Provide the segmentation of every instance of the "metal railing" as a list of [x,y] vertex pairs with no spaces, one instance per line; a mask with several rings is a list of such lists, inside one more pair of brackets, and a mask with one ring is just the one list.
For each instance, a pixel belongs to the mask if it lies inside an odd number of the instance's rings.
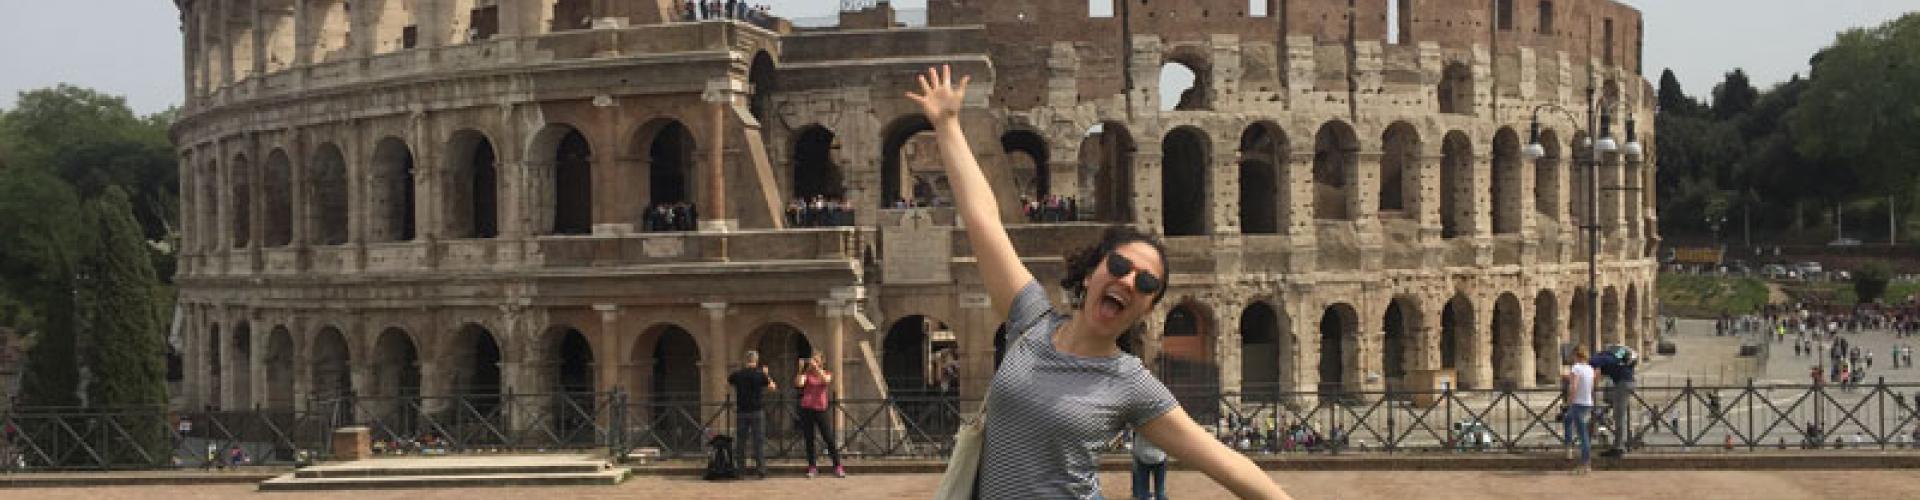
[[[169,412],[163,409],[15,408],[0,414],[0,470],[129,469],[291,464],[328,458],[335,428],[367,426],[379,454],[436,454],[561,451],[603,453],[616,460],[643,451],[670,458],[704,456],[714,434],[733,434],[736,414],[732,400],[702,402],[692,395],[657,395],[638,400],[619,392],[470,395],[438,397],[345,397],[307,402],[300,410]],[[1563,447],[1563,392],[1549,389],[1352,392],[1287,392],[1275,390],[1218,394],[1218,408],[1190,413],[1216,416],[1199,422],[1229,446],[1254,455],[1329,452],[1428,453],[1526,453]],[[1594,446],[1604,448],[1624,427],[1632,450],[1655,452],[1830,449],[1920,450],[1920,384],[1876,384],[1852,386],[1752,385],[1640,387],[1627,399],[1628,420],[1616,423],[1605,389],[1596,398]],[[826,413],[845,456],[865,458],[941,458],[951,451],[953,434],[980,402],[944,392],[871,399],[847,398],[832,401]],[[783,395],[765,400],[769,458],[799,458],[806,452],[795,398]],[[1116,434],[1103,451],[1124,452],[1124,441]]]

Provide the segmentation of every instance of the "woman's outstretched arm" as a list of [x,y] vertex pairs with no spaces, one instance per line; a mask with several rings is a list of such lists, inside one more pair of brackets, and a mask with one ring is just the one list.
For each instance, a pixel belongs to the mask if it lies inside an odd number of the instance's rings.
[[1234,451],[1223,444],[1198,425],[1183,408],[1176,407],[1138,427],[1138,432],[1173,457],[1201,471],[1231,491],[1240,498],[1272,500],[1291,499],[1267,474],[1243,454]]
[[948,173],[957,211],[964,223],[982,278],[998,317],[1005,318],[1016,293],[1034,278],[1018,257],[1001,221],[997,202],[960,126],[959,113],[970,76],[965,76],[955,85],[950,67],[931,68],[918,78],[920,93],[907,92],[907,97],[918,103],[934,127],[943,163]]

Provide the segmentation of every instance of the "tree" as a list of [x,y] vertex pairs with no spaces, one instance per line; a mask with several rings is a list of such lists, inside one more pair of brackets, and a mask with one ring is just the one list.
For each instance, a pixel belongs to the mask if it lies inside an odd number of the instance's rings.
[[126,194],[117,187],[109,187],[101,196],[89,202],[85,216],[91,226],[99,231],[82,263],[82,275],[78,288],[88,310],[83,313],[87,324],[85,360],[92,376],[87,388],[90,403],[98,406],[119,407],[164,405],[166,401],[165,362],[166,347],[156,296],[157,282],[146,251],[147,242],[142,238]]
[[1696,114],[1699,109],[1699,103],[1685,94],[1677,78],[1671,69],[1665,69],[1661,75],[1657,92],[1659,113],[1672,113],[1686,115]]
[[126,190],[147,240],[164,240],[177,220],[178,181],[177,164],[167,130],[178,113],[173,110],[146,117],[136,116],[123,98],[65,84],[50,88],[21,92],[15,109],[0,113],[0,151],[8,151],[7,164],[19,167],[39,169],[54,174],[69,183],[83,199],[97,197],[107,188],[116,185]]
[[21,398],[24,405],[70,406],[79,404],[79,369],[74,360],[78,331],[73,280],[78,264],[75,249],[79,249],[88,233],[74,229],[85,227],[77,216],[78,198],[64,182],[46,173],[9,166],[0,172],[0,235],[0,275],[0,302],[14,303],[22,311],[10,314],[7,325],[29,335],[32,345],[22,377]]
[[1751,109],[1758,97],[1759,92],[1751,84],[1743,69],[1736,68],[1731,72],[1727,73],[1723,82],[1714,89],[1714,100],[1712,108],[1715,117],[1724,120],[1731,119],[1740,115]]
[[1866,304],[1874,302],[1883,297],[1887,289],[1892,273],[1892,269],[1886,262],[1874,261],[1864,265],[1853,274],[1852,283],[1858,303]]
[[1913,166],[1913,158],[1920,158],[1920,139],[1912,134],[1920,128],[1920,13],[1913,13],[1876,28],[1851,30],[1840,34],[1835,43],[1816,56],[1811,82],[1799,104],[1789,115],[1796,139],[1796,150],[1805,157],[1821,159],[1825,164],[1845,166],[1865,186],[1870,186],[1876,195],[1902,195],[1914,189],[1920,174]]

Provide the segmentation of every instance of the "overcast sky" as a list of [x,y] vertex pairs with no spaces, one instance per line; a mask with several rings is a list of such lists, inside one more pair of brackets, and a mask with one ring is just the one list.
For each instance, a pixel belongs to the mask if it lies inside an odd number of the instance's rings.
[[[170,0],[0,0],[0,108],[12,108],[17,92],[67,82],[127,97],[137,111],[148,114],[182,102],[183,89],[181,41],[177,11]],[[1623,0],[1643,10],[1647,29],[1645,69],[1650,80],[1657,79],[1660,69],[1672,67],[1688,93],[1704,99],[1723,74],[1738,66],[1746,69],[1756,85],[1764,88],[1807,70],[1807,60],[1814,51],[1831,43],[1836,33],[1846,28],[1876,25],[1920,8],[1920,0]],[[773,5],[776,13],[792,17],[832,15],[841,0],[761,0]],[[925,0],[894,0],[899,9],[924,9]]]

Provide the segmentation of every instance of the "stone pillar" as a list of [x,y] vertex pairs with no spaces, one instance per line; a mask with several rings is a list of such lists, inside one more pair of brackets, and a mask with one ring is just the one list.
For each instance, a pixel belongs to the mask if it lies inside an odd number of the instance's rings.
[[[959,295],[960,317],[955,320],[965,323],[956,326],[956,332],[981,332],[981,335],[962,335],[958,338],[960,345],[960,392],[963,399],[977,399],[986,394],[991,386],[996,369],[994,362],[996,354],[993,343],[993,337],[1001,323],[995,316],[989,297],[985,293],[973,292],[964,292]],[[978,410],[976,406],[968,405],[962,408],[962,412]],[[1009,331],[1007,341],[1011,343],[1016,333]]]
[[[619,380],[618,368],[620,364],[612,361],[611,353],[621,352],[618,332],[622,308],[615,304],[593,304],[593,310],[598,313],[600,321],[597,344],[600,349],[608,352],[594,358],[595,386],[597,391],[612,391]],[[544,362],[557,360],[553,353],[549,353],[547,358],[535,361]],[[546,386],[532,389],[538,392],[546,391]]]
[[[1246,223],[1240,220],[1240,191],[1246,187],[1239,184],[1239,154],[1214,154],[1210,159],[1207,190],[1206,217],[1205,225],[1209,228],[1209,234],[1217,236],[1239,234]],[[1214,151],[1233,151],[1239,146],[1236,142],[1213,141],[1207,146]]]
[[[1418,180],[1418,188],[1414,194],[1413,201],[1407,209],[1412,211],[1420,229],[1420,240],[1428,245],[1437,244],[1441,241],[1444,214],[1441,213],[1441,196],[1440,183],[1443,157],[1432,153],[1435,149],[1428,149],[1420,152],[1417,160],[1416,171],[1402,174],[1416,176]],[[1429,261],[1421,267],[1429,268],[1438,267],[1439,260],[1431,255],[1438,252],[1425,252]]]
[[1237,404],[1244,387],[1244,374],[1242,370],[1243,354],[1241,349],[1244,332],[1239,330],[1239,316],[1245,309],[1245,304],[1227,303],[1219,303],[1212,308],[1214,337],[1211,355],[1217,368],[1219,393],[1230,404]]
[[1492,300],[1474,300],[1471,314],[1475,322],[1466,331],[1457,333],[1467,341],[1461,350],[1465,357],[1464,362],[1456,363],[1457,375],[1460,389],[1489,389],[1493,386],[1492,347],[1493,334],[1491,327],[1494,308]]
[[394,398],[377,398],[371,401],[365,397],[378,394],[376,369],[371,360],[363,360],[361,356],[350,360],[350,391],[356,396],[354,405],[355,411],[354,418],[356,422],[366,422],[378,415],[378,411],[394,404]]
[[[705,302],[700,304],[708,319],[707,330],[704,335],[707,339],[703,347],[712,351],[702,353],[700,363],[704,377],[702,385],[702,401],[722,401],[728,398],[728,387],[726,383],[728,369],[736,364],[739,357],[727,332],[727,317],[730,305],[725,302]],[[730,427],[730,421],[722,427]]]
[[727,232],[736,229],[737,220],[733,219],[728,203],[726,152],[726,138],[729,122],[728,116],[740,84],[729,78],[709,80],[703,98],[708,116],[707,131],[704,138],[706,157],[706,191],[702,206],[697,208],[700,218],[700,231]]

